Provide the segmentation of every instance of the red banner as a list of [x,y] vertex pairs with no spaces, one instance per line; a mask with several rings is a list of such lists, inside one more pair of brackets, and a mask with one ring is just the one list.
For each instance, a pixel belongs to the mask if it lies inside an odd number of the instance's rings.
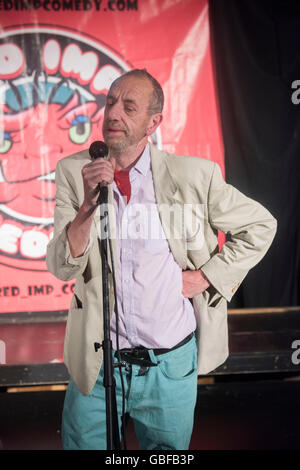
[[106,93],[113,80],[124,72],[133,68],[145,68],[159,80],[165,92],[164,120],[153,138],[154,143],[165,150],[182,154],[199,156],[218,162],[224,172],[223,150],[212,65],[207,0],[25,0],[0,0],[0,258],[0,312],[49,311],[68,309],[75,282],[60,282],[47,272],[45,258],[47,244],[53,233],[53,213],[55,202],[55,167],[59,159],[88,147],[92,141],[102,139],[101,128]]

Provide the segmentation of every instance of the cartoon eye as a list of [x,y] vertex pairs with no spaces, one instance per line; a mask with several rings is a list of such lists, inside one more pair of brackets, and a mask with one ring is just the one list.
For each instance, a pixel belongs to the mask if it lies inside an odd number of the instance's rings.
[[3,135],[3,139],[0,140],[0,154],[2,154],[6,153],[11,149],[13,142],[11,136],[6,132],[4,132]]
[[90,119],[88,116],[84,115],[80,115],[75,117],[75,118],[72,122],[71,126],[69,130],[69,136],[72,142],[76,144],[83,144],[89,138],[91,130],[91,124]]

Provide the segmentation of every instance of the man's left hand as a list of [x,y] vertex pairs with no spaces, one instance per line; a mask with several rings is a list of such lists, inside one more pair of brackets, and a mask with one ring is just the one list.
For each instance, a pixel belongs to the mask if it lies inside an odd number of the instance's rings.
[[183,284],[182,291],[183,296],[187,298],[191,298],[203,292],[209,287],[210,283],[201,270],[193,271],[182,271],[182,280]]

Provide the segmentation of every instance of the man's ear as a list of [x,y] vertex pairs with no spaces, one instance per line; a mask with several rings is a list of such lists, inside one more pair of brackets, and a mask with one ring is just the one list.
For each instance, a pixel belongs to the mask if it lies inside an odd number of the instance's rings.
[[151,120],[148,127],[147,126],[146,135],[148,136],[152,135],[161,123],[163,118],[163,115],[160,113],[156,113],[151,116]]

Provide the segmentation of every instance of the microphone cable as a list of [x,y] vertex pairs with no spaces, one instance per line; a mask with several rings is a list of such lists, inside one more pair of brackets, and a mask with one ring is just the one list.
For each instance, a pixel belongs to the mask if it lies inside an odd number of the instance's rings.
[[121,427],[121,433],[123,441],[124,446],[124,450],[127,450],[126,436],[125,429],[125,393],[124,380],[123,376],[120,356],[119,339],[119,318],[117,298],[115,273],[113,252],[111,240],[110,225],[109,220],[108,207],[107,209],[107,227],[109,246],[112,268],[112,273],[113,287],[115,302],[116,327],[116,352],[118,361],[120,365],[118,367],[120,375],[122,392],[122,404]]

